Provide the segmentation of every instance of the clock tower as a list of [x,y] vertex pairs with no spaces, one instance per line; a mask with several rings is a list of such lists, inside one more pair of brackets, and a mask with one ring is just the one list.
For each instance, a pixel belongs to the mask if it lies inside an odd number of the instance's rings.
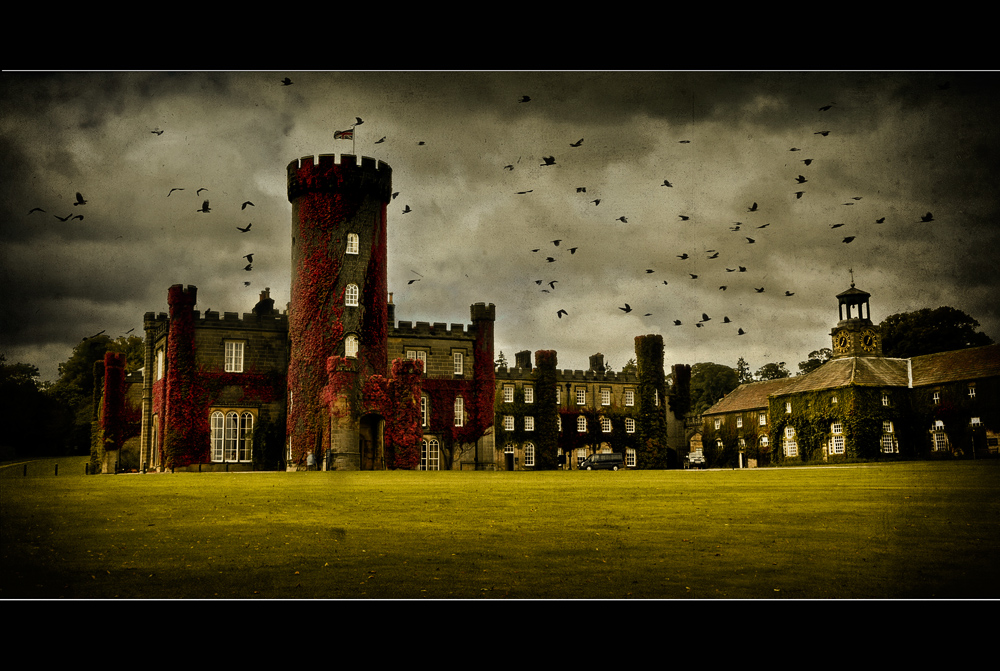
[[850,288],[838,295],[840,320],[831,333],[833,358],[868,356],[882,356],[882,344],[878,327],[870,319],[869,293],[856,288],[853,281]]

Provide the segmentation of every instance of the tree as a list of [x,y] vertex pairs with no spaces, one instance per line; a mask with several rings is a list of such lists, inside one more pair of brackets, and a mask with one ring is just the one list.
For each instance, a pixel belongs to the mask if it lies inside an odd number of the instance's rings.
[[778,363],[768,363],[761,367],[755,374],[756,380],[770,380],[790,377],[790,373],[785,366],[783,361]]
[[637,373],[637,365],[634,357],[628,360],[621,371],[624,373],[632,372],[633,374]]
[[946,306],[933,309],[926,308],[912,312],[895,314],[888,317],[879,325],[883,346],[883,354],[888,357],[903,358],[986,345],[993,344],[993,338],[978,330],[979,322],[961,310]]
[[693,412],[699,415],[739,385],[739,378],[736,370],[725,365],[708,362],[694,364],[691,368],[691,379],[690,383],[691,395],[691,408]]
[[753,381],[753,376],[750,370],[749,364],[745,361],[744,357],[740,357],[737,363],[736,370],[738,378],[740,384],[748,383]]
[[831,348],[823,348],[816,351],[810,352],[808,360],[798,364],[799,372],[797,375],[803,375],[811,372],[833,357]]
[[0,425],[0,458],[6,458],[54,454],[58,454],[58,444],[55,440],[57,423],[58,407],[41,388],[38,368],[32,364],[20,363],[7,363],[4,355],[0,352],[0,407],[3,407],[5,420]]
[[507,359],[501,349],[495,363],[495,367],[498,368],[502,367],[506,368],[508,365]]

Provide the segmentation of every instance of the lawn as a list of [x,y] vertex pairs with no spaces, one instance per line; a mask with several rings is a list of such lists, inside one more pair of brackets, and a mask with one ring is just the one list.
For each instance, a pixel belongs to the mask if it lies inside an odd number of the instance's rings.
[[1000,461],[992,460],[750,470],[583,472],[352,472],[84,475],[84,460],[59,459],[0,467],[0,598],[411,599],[921,599],[1000,598],[997,558],[1000,554]]

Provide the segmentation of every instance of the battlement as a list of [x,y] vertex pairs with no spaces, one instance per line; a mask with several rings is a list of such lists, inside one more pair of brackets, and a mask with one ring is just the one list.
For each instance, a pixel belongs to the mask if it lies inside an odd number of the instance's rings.
[[370,157],[362,156],[360,167],[357,163],[357,156],[350,154],[321,154],[317,156],[307,156],[291,161],[287,167],[288,198],[290,202],[307,193],[314,192],[337,192],[347,190],[358,194],[367,193],[387,204],[390,199],[392,170],[389,165]]
[[288,314],[262,315],[252,313],[222,312],[208,310],[203,315],[197,309],[194,313],[194,324],[196,328],[244,329],[267,330],[288,330]]
[[495,321],[496,315],[494,303],[487,305],[481,302],[480,303],[476,303],[471,306],[471,317],[472,321],[486,320]]
[[196,304],[197,300],[197,287],[190,285],[186,287],[180,284],[176,284],[171,286],[168,290],[167,304],[171,306],[192,306]]
[[394,326],[390,326],[389,336],[417,336],[463,338],[475,338],[476,330],[474,326],[457,323],[448,324],[437,322],[433,323],[419,321],[415,323],[408,321],[400,321]]
[[[633,372],[607,372],[601,371],[564,369],[555,371],[557,383],[578,382],[601,382],[627,384],[638,384],[638,378]],[[517,380],[533,378],[537,370],[530,367],[511,367],[501,366],[495,372],[495,379],[500,380]]]

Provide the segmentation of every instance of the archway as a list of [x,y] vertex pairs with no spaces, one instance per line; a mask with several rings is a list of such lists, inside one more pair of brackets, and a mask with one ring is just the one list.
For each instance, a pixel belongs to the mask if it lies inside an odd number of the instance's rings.
[[385,470],[383,443],[384,419],[378,414],[369,414],[361,417],[359,429],[359,453],[360,461],[359,466],[360,470]]

